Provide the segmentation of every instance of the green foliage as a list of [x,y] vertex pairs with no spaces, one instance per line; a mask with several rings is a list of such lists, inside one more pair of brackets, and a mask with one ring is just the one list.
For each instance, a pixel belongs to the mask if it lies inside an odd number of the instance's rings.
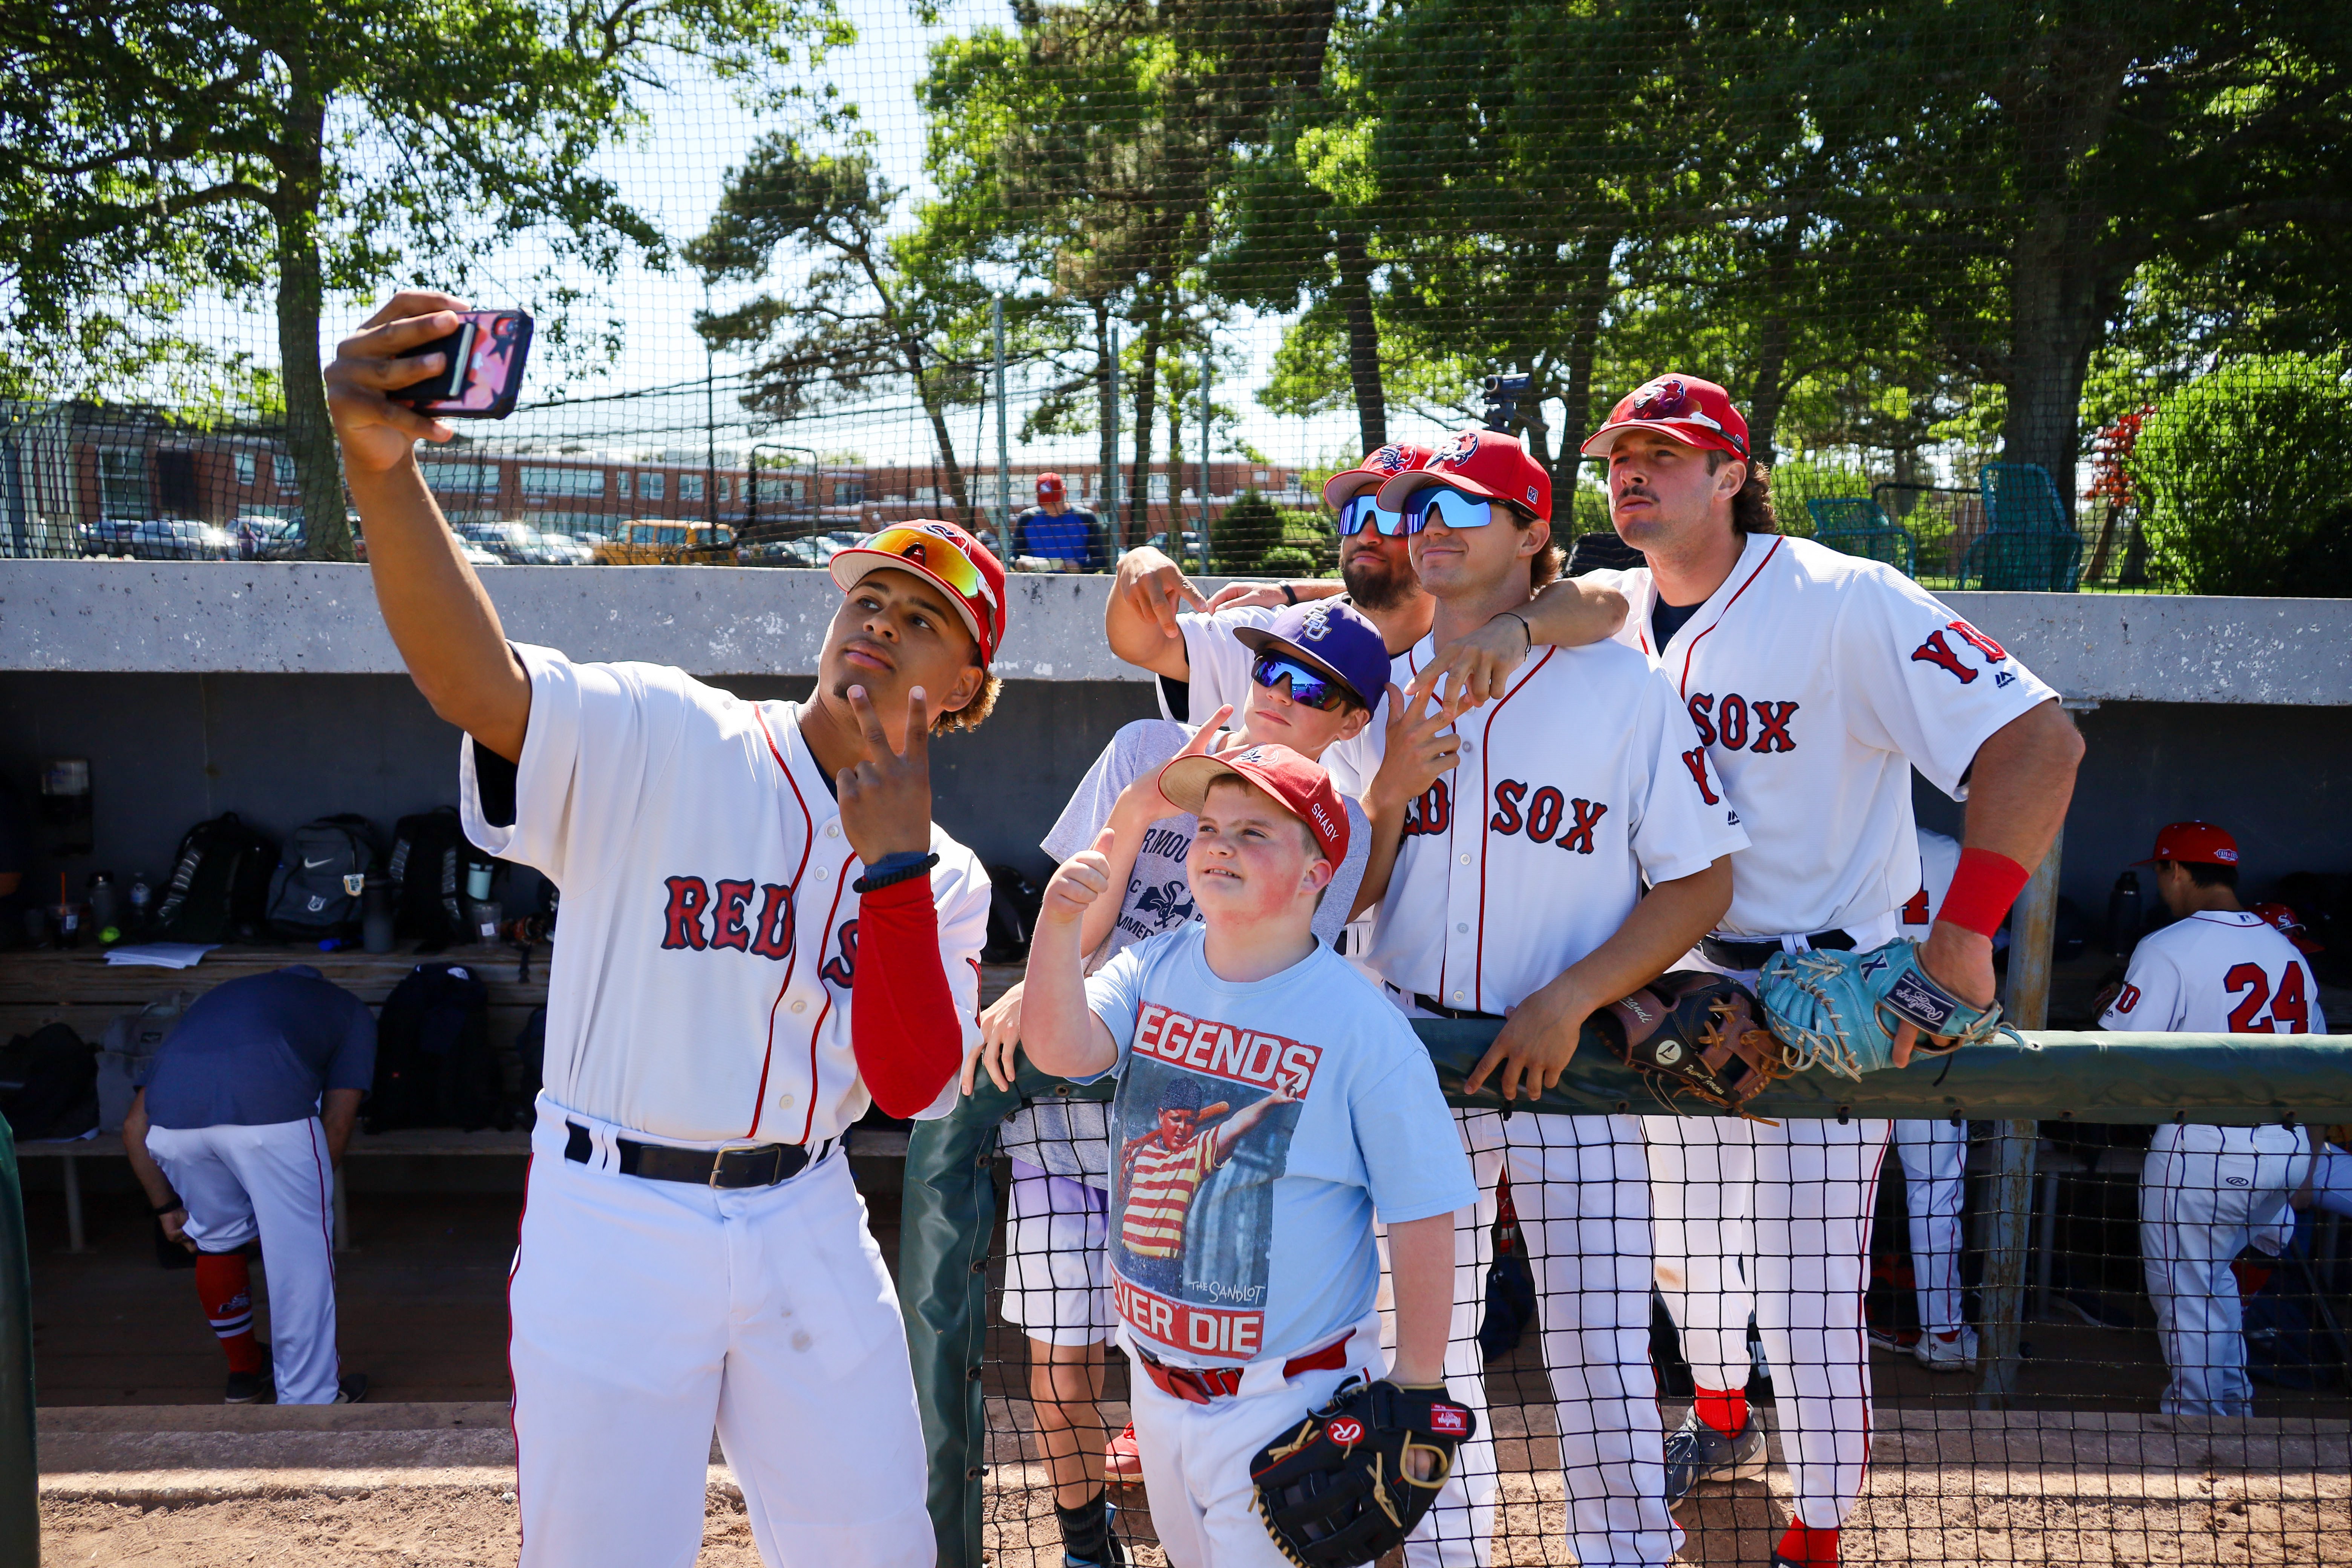
[[2231,360],[2161,399],[2139,433],[2128,464],[2153,572],[2192,593],[2232,595],[2352,595],[2352,500],[2347,500],[2342,477],[2352,470],[2352,381],[2340,360],[2287,355]]
[[1286,518],[1262,493],[1253,489],[1244,491],[1213,521],[1213,569],[1230,574],[1258,574],[1267,555],[1285,543]]
[[1770,469],[1770,491],[1782,532],[1810,537],[1814,531],[1806,501],[1836,497],[1869,497],[1874,478],[1848,462],[1793,457],[1773,465]]

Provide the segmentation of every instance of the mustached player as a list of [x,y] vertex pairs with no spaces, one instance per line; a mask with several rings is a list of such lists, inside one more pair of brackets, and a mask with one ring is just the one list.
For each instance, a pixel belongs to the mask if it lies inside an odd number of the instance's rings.
[[[2141,1247],[2147,1284],[2169,1373],[2160,1407],[2168,1415],[2244,1416],[2253,1414],[2240,1289],[2231,1266],[2249,1244],[2275,1254],[2292,1230],[2289,1201],[2311,1172],[2314,1152],[2307,1129],[2273,1125],[2233,1127],[2168,1124],[2157,1127],[2144,1165],[2140,1193]],[[2101,1016],[2100,1028],[2112,1031],[2284,1034],[2326,1033],[2315,980],[2296,943],[2238,900],[2239,848],[2232,837],[2218,826],[2192,820],[2165,826],[2151,855],[2158,893],[2175,921],[2138,941],[2121,990]]]
[[690,1563],[702,1541],[709,1443],[716,1426],[764,1562],[905,1567],[934,1561],[923,1447],[902,1321],[839,1141],[871,1102],[898,1117],[944,1113],[973,1022],[991,884],[978,859],[931,823],[926,734],[980,722],[998,689],[987,667],[1004,632],[1003,573],[989,552],[949,522],[897,524],[831,563],[843,597],[823,644],[816,692],[806,702],[746,702],[668,668],[576,662],[551,649],[511,646],[425,487],[413,447],[451,433],[383,395],[433,371],[432,357],[395,357],[455,329],[455,300],[403,293],[341,346],[326,379],[350,486],[368,528],[373,579],[389,630],[436,712],[465,731],[460,788],[467,834],[481,847],[540,869],[562,888],[565,922],[551,975],[546,1063],[524,1220],[510,1281],[511,1354],[524,1568]]
[[[1582,450],[1608,461],[1612,522],[1647,565],[1602,576],[1625,593],[1633,610],[1620,638],[1654,658],[1685,708],[1752,843],[1737,856],[1732,905],[1692,961],[1752,983],[1767,957],[1786,951],[1874,948],[1900,935],[1900,910],[1923,884],[1910,796],[1913,769],[1969,807],[1960,862],[1918,957],[1928,976],[1979,1007],[1994,999],[1991,935],[2062,825],[2083,743],[2052,691],[1999,645],[1892,569],[1777,532],[1766,470],[1751,459],[1745,422],[1721,387],[1691,375],[1661,375],[1622,399]],[[1653,1170],[1662,1206],[1659,1285],[1682,1328],[1700,1396],[1669,1451],[1669,1490],[1757,1469],[1765,1439],[1747,1411],[1742,1280],[1753,1287],[1759,1330],[1771,1364],[1798,1517],[1777,1549],[1776,1563],[1816,1568],[1837,1562],[1837,1533],[1865,1475],[1870,1388],[1862,1310],[1870,1216],[1888,1122],[1659,1118],[1653,1121]],[[1907,1025],[1895,1041],[1895,1064],[1907,1064],[1916,1036]]]
[[[1460,718],[1402,823],[1402,840],[1367,960],[1410,1016],[1507,1019],[1466,1088],[1494,1084],[1503,1100],[1552,1087],[1573,1053],[1585,1017],[1657,976],[1717,921],[1731,900],[1730,854],[1746,844],[1678,700],[1648,661],[1613,642],[1576,648],[1538,648],[1493,700]],[[1679,1542],[1664,1501],[1660,1426],[1648,1346],[1652,1266],[1649,1192],[1639,1121],[1633,1117],[1478,1112],[1458,1117],[1482,1194],[1477,1215],[1457,1233],[1455,1308],[1446,1370],[1454,1398],[1485,1407],[1476,1332],[1499,1177],[1507,1166],[1516,1212],[1536,1271],[1543,1349],[1558,1414],[1571,1550],[1585,1567],[1664,1563]],[[1400,513],[1419,580],[1436,603],[1430,635],[1407,655],[1415,672],[1497,617],[1516,614],[1556,569],[1549,474],[1508,435],[1471,429],[1380,489],[1379,503]],[[1496,1477],[1490,1442],[1466,1444],[1446,1490],[1406,1551],[1413,1564],[1490,1562]]]

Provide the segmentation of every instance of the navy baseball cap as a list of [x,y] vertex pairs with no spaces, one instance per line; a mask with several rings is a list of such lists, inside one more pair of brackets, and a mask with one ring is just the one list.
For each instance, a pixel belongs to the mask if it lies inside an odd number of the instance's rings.
[[1368,710],[1376,708],[1387,690],[1391,662],[1383,637],[1354,605],[1336,597],[1305,602],[1283,608],[1265,628],[1237,626],[1233,635],[1255,653],[1277,651],[1320,668],[1347,687]]

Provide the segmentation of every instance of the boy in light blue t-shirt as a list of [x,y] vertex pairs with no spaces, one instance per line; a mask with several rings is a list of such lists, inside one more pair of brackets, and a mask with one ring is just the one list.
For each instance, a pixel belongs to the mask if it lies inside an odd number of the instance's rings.
[[[1110,1250],[1120,1342],[1133,1363],[1133,1412],[1155,1529],[1175,1568],[1274,1567],[1285,1561],[1255,1509],[1250,1459],[1353,1376],[1438,1389],[1451,1310],[1454,1212],[1475,1202],[1475,1184],[1429,1058],[1402,1016],[1311,931],[1318,901],[1345,854],[1349,822],[1322,768],[1282,746],[1258,746],[1238,753],[1179,757],[1160,776],[1167,797],[1199,813],[1187,873],[1202,921],[1129,947],[1089,980],[1082,974],[1084,912],[1109,886],[1104,855],[1089,850],[1068,860],[1050,883],[1032,944],[1023,1015],[1024,1047],[1043,1070],[1082,1081],[1115,1071]],[[1393,1267],[1398,1346],[1391,1367],[1380,1348],[1375,1213],[1386,1225]]]

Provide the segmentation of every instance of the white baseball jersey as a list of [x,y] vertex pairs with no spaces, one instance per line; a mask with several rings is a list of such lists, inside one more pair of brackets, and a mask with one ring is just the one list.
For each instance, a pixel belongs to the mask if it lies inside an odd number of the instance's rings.
[[[562,889],[562,920],[551,962],[544,1086],[557,1104],[621,1126],[677,1142],[818,1142],[845,1132],[870,1103],[853,1056],[848,1010],[856,956],[858,859],[844,833],[828,776],[810,754],[798,728],[800,703],[745,701],[665,666],[574,663],[555,650],[516,645],[531,683],[532,702],[510,827],[486,820],[471,742],[461,748],[462,811],[467,836],[484,850],[540,869]],[[992,896],[981,860],[934,826],[932,881],[944,966],[969,1048],[977,1042],[978,962]],[[957,1095],[952,1079],[929,1114],[943,1114]]]
[[[1501,1014],[1613,935],[1634,906],[1643,879],[1654,884],[1690,876],[1748,843],[1673,690],[1646,660],[1611,642],[1581,648],[1543,648],[1514,672],[1506,694],[1462,717],[1458,764],[1409,808],[1396,867],[1376,921],[1369,964],[1404,993],[1427,994],[1449,1007]],[[1406,655],[1407,675],[1435,656],[1427,637]]]
[[[1222,705],[1231,704],[1237,718],[1246,695],[1255,653],[1233,635],[1234,628],[1267,628],[1285,606],[1229,607],[1212,614],[1183,612],[1177,616],[1185,645],[1190,671],[1188,707],[1192,724],[1202,724]],[[1377,693],[1370,722],[1356,738],[1328,747],[1321,760],[1341,795],[1360,798],[1367,791],[1385,755],[1385,693]],[[1390,679],[1402,691],[1412,679],[1412,650],[1392,657]],[[1165,683],[1155,682],[1164,717],[1176,717],[1169,709]]]
[[1965,776],[1985,739],[2055,693],[2001,647],[1892,568],[1787,535],[1749,534],[1736,569],[1662,650],[1652,646],[1653,579],[1647,567],[1588,575],[1625,594],[1631,612],[1617,639],[1655,658],[1684,701],[1752,842],[1735,862],[1735,899],[1719,930],[1733,936],[1770,937],[1867,926],[1895,912],[1923,886],[1909,784],[1913,767],[1955,799],[1966,799]]
[[2130,960],[2124,987],[2101,1018],[2101,1029],[2126,1032],[2322,1034],[2327,1032],[2315,983],[2305,959],[2288,938],[2249,911],[2198,911],[2142,937]]

